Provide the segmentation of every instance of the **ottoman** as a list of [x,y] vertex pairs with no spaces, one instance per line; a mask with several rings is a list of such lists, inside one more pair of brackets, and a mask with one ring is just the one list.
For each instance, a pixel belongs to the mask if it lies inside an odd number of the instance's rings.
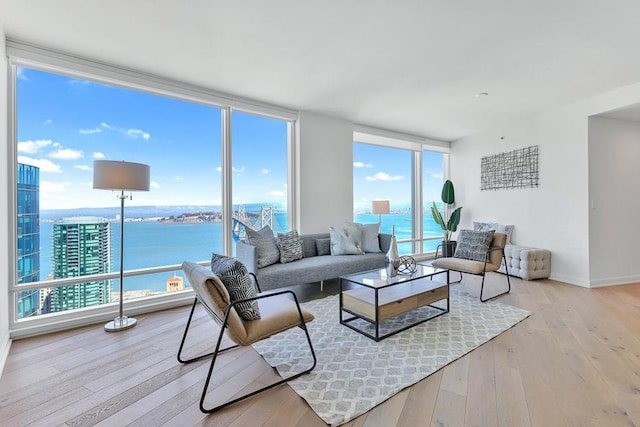
[[[526,280],[530,280],[550,277],[551,259],[551,253],[549,250],[515,245],[506,245],[505,250],[505,257],[508,264],[509,275],[519,277]],[[498,271],[505,274],[504,259],[501,266]]]

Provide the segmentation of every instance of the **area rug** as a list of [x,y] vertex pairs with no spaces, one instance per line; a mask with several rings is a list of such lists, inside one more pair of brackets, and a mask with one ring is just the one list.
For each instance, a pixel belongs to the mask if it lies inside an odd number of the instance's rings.
[[[412,385],[508,329],[529,316],[531,312],[497,302],[481,303],[477,298],[452,288],[451,295],[450,312],[376,343],[372,340],[340,324],[338,316],[339,299],[336,295],[302,304],[316,317],[308,326],[317,359],[317,366],[312,372],[288,383],[328,425],[341,425],[366,412],[407,387]],[[283,378],[309,367],[312,362],[306,343],[300,330],[296,328],[252,345]],[[428,316],[434,309],[426,307],[385,322],[384,328],[395,328],[407,322],[413,322],[417,316]]]

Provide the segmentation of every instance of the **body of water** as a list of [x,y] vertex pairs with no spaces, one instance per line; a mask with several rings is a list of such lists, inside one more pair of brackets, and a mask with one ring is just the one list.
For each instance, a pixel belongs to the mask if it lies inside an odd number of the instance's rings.
[[[166,265],[181,264],[184,260],[198,261],[210,260],[212,252],[222,253],[222,224],[217,222],[191,223],[144,221],[125,222],[124,268],[128,270],[154,267]],[[174,275],[182,276],[182,271],[171,272],[125,278],[125,291],[148,290],[154,292],[166,292],[166,279]],[[53,222],[42,222],[40,226],[40,267],[40,280],[46,279],[53,271],[52,257],[53,247],[52,238]],[[398,241],[411,238],[411,214],[389,214],[382,216],[381,232],[390,233],[393,224]],[[111,271],[119,271],[120,221],[111,221]],[[424,219],[424,236],[442,236],[442,230],[433,220],[430,214],[425,214]],[[282,232],[287,223],[286,214],[275,214],[273,227],[276,232]],[[368,214],[357,214],[354,220],[361,223],[378,223],[378,215]],[[410,244],[399,244],[400,253],[408,253],[411,249]],[[425,249],[434,250],[440,240],[425,243]],[[114,291],[118,291],[118,280],[112,280]]]

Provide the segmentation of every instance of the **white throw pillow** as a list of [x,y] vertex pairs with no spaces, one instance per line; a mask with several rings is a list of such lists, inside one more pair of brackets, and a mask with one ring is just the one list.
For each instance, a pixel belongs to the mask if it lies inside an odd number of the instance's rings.
[[378,236],[380,225],[380,223],[366,224],[346,222],[344,226],[345,229],[350,229],[355,228],[359,229],[360,237],[360,246],[363,252],[368,253],[378,253],[382,252],[381,250]]
[[364,254],[360,246],[358,232],[358,228],[356,227],[345,229],[329,227],[331,246],[331,255],[349,255]]

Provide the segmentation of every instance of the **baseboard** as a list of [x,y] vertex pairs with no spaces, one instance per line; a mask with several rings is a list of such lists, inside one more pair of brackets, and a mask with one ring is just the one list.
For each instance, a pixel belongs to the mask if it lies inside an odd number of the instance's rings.
[[0,378],[1,378],[6,361],[8,357],[11,345],[11,340],[9,334],[7,333],[4,338],[0,344]]
[[568,284],[582,287],[587,288],[591,287],[588,281],[588,279],[571,276],[565,275],[560,275],[552,273],[549,279],[552,280],[562,282]]
[[630,276],[618,277],[602,279],[590,280],[590,287],[593,288],[622,285],[640,283],[640,276],[636,275],[637,276]]

